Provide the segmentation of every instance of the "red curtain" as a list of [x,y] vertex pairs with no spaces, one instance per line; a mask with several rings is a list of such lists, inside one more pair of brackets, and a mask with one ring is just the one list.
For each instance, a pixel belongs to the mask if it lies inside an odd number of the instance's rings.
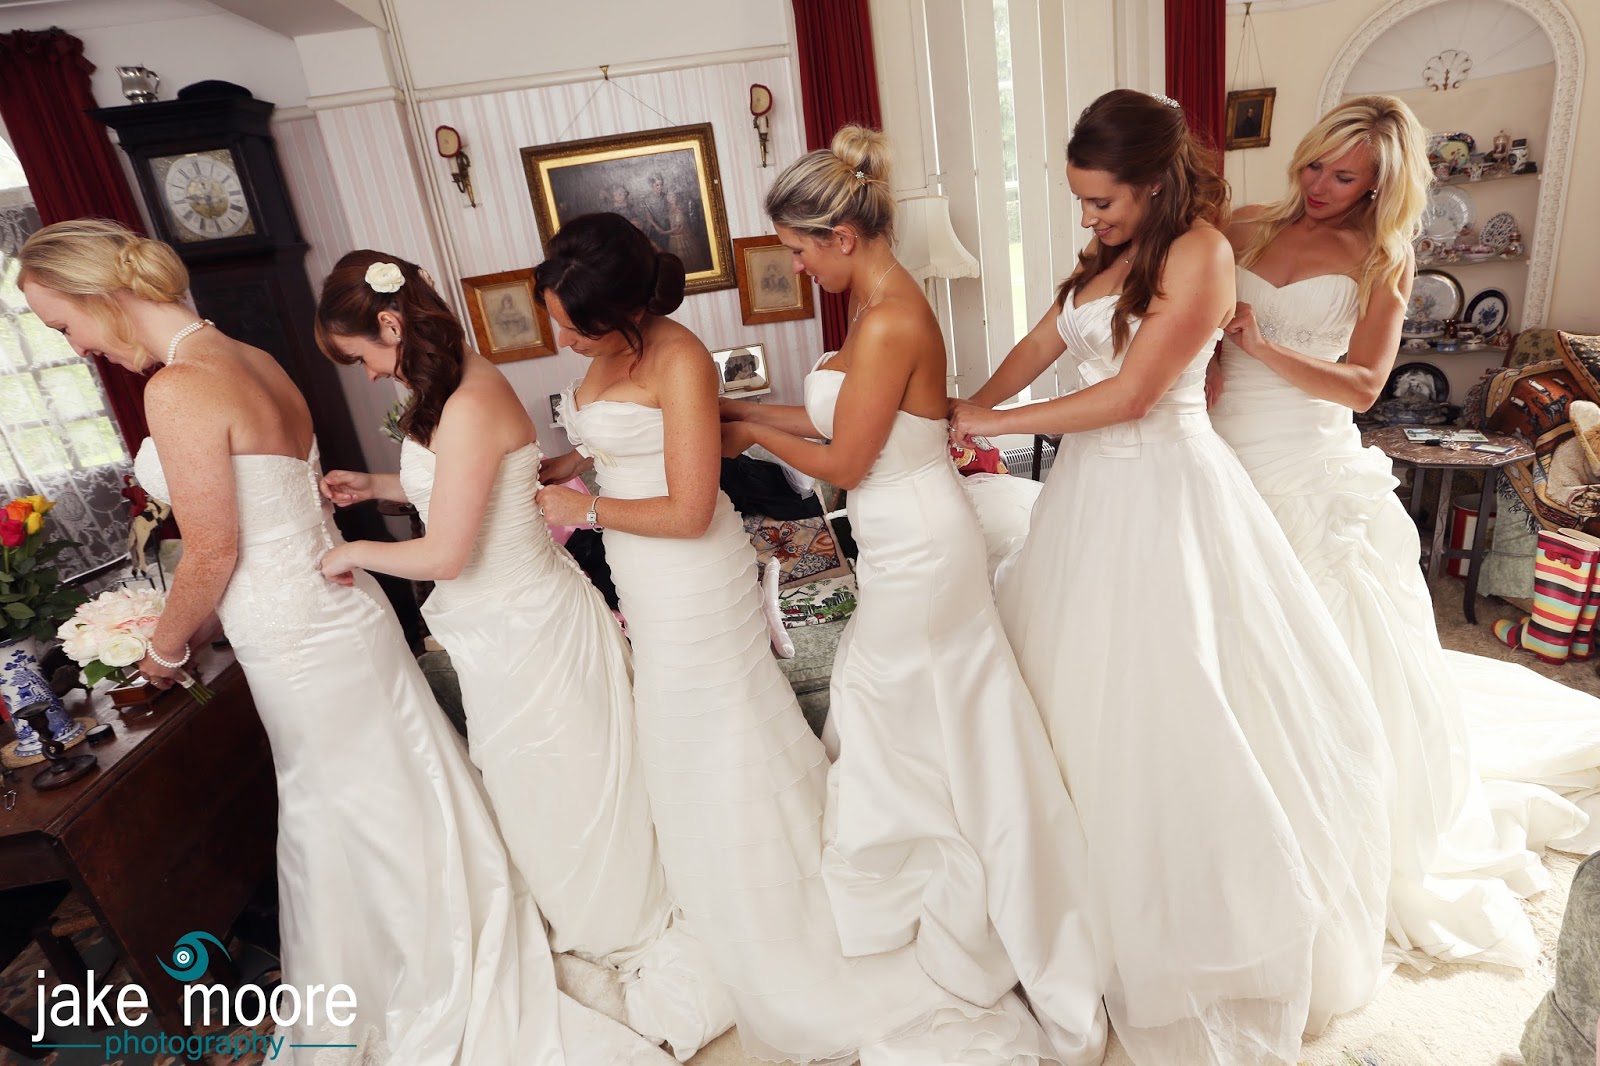
[[1191,128],[1219,150],[1223,144],[1225,92],[1225,0],[1165,0],[1165,61],[1166,93],[1184,107]]
[[[143,226],[133,196],[105,127],[84,113],[96,105],[89,82],[94,66],[84,55],[82,41],[59,29],[36,31],[20,30],[0,35],[0,113],[29,184],[34,201],[43,224],[88,216],[112,219],[142,234]],[[115,417],[131,453],[148,434],[142,403],[144,378],[100,359],[96,362]]]
[[[793,0],[795,16],[807,149],[827,148],[837,129],[850,122],[881,129],[881,117],[868,0]],[[848,294],[822,294],[821,305],[824,342],[828,350],[836,350],[843,345],[848,327]]]

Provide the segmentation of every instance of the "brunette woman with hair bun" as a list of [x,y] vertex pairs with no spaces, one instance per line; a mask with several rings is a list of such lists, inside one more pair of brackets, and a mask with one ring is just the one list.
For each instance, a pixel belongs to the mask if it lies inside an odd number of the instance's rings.
[[[510,854],[549,925],[550,947],[644,978],[628,982],[630,1021],[653,1038],[704,1043],[732,1023],[725,1009],[708,1009],[693,1017],[673,1017],[672,1002],[721,1002],[720,989],[712,981],[709,998],[687,975],[659,973],[649,959],[671,916],[633,734],[633,700],[628,650],[614,616],[570,555],[553,541],[534,500],[541,457],[534,424],[499,368],[467,345],[463,327],[418,266],[386,253],[362,249],[346,254],[324,281],[315,324],[319,345],[336,362],[364,367],[369,380],[392,379],[409,388],[398,475],[331,470],[322,481],[323,493],[340,507],[375,499],[414,504],[426,526],[424,536],[399,543],[358,541],[335,547],[321,562],[325,578],[346,583],[355,568],[436,583],[422,610],[431,632],[449,654],[461,688],[472,760],[479,768]],[[660,985],[665,980],[685,986],[675,992]]]
[[[1297,1062],[1303,1033],[1369,1001],[1382,975],[1389,851],[1387,804],[1394,774],[1375,708],[1331,619],[1263,500],[1205,415],[1204,374],[1213,349],[1235,309],[1232,253],[1223,234],[1226,188],[1175,103],[1119,89],[1086,108],[1067,145],[1067,178],[1094,237],[1048,313],[970,400],[953,402],[955,438],[1021,432],[1064,433],[1024,546],[1002,569],[997,597],[1003,621],[1083,822],[1090,857],[1091,911],[1112,963],[1106,999],[1113,1029],[1140,1066],[1235,1066]],[[1065,355],[1077,366],[1078,387],[1068,395],[1004,410],[992,410]]]
[[606,550],[633,645],[639,744],[670,896],[731,996],[742,1046],[751,1055],[776,1061],[833,1062],[860,1056],[870,1066],[956,1061],[996,1063],[1052,1061],[1016,996],[996,1010],[982,1010],[940,988],[924,974],[910,946],[850,960],[843,956],[820,870],[828,762],[771,653],[758,587],[755,554],[739,516],[719,489],[720,443],[716,365],[689,330],[664,317],[681,302],[684,274],[676,256],[656,252],[644,234],[619,215],[601,214],[572,219],[550,242],[535,281],[562,344],[591,360],[587,374],[565,391],[561,420],[580,451],[547,462],[544,480],[562,482],[582,463],[593,462],[602,493],[596,500],[554,485],[540,491],[540,503],[556,521],[604,526]]
[[168,500],[183,527],[185,552],[140,672],[164,687],[181,674],[215,610],[228,637],[271,745],[277,785],[277,874],[283,988],[348,986],[352,1009],[306,1013],[283,1034],[326,1066],[486,1066],[507,1063],[672,1063],[657,1047],[559,992],[541,919],[510,864],[477,778],[408,648],[392,610],[370,575],[353,573],[340,585],[324,580],[317,566],[341,540],[317,489],[321,471],[309,411],[290,378],[271,355],[222,334],[187,306],[188,274],[173,250],[106,221],[80,220],[46,227],[31,236],[20,253],[22,291],[44,325],[59,330],[80,355],[99,354],[135,372],[155,367],[144,396],[152,437],[138,449],[137,478],[154,498]]

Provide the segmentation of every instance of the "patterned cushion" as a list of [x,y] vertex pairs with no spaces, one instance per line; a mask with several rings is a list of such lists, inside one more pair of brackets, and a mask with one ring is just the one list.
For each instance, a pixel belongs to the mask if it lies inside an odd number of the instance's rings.
[[[1573,399],[1592,399],[1600,393],[1585,390],[1586,380],[1570,372],[1565,360],[1551,360],[1502,371],[1492,379],[1486,391],[1485,406],[1489,413],[1484,424],[1490,431],[1520,435],[1538,450],[1552,433],[1562,438],[1571,433],[1567,411],[1568,406]],[[1552,449],[1559,439],[1548,443]]]
[[1508,368],[1515,368],[1559,358],[1558,330],[1540,328],[1523,330],[1516,334],[1502,366]]
[[1577,335],[1561,331],[1557,333],[1558,347],[1558,357],[1565,366],[1579,381],[1586,394],[1583,398],[1600,402],[1600,336]]
[[759,515],[744,516],[744,526],[756,549],[760,564],[763,568],[769,558],[776,558],[781,566],[780,590],[806,583],[849,575],[851,571],[840,552],[831,526],[825,517],[782,520]]

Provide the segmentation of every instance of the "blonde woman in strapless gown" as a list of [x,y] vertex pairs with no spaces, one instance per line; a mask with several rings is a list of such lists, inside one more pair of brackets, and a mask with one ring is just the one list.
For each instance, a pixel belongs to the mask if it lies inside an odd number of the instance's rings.
[[[157,660],[180,663],[215,609],[244,673],[271,745],[277,785],[277,871],[283,985],[349,985],[356,999],[348,1019],[320,1010],[284,1031],[286,1061],[316,1066],[498,1066],[505,1063],[670,1064],[671,1059],[622,1026],[580,1006],[558,991],[540,916],[509,863],[478,780],[407,648],[391,607],[368,575],[335,585],[318,573],[318,562],[341,541],[318,491],[320,464],[306,404],[274,358],[196,321],[184,302],[187,274],[172,250],[104,221],[83,221],[50,226],[31,237],[22,254],[22,288],[43,322],[62,330],[80,352],[99,352],[135,372],[149,368],[153,351],[167,354],[145,392],[152,437],[138,449],[137,475],[153,496],[169,499],[184,528],[186,549],[142,673],[165,682],[176,673]],[[124,314],[119,324],[102,318],[98,296],[115,300]]]
[[1585,852],[1600,840],[1578,838],[1586,817],[1544,783],[1600,808],[1600,702],[1516,665],[1443,651],[1435,626],[1432,599],[1419,567],[1418,531],[1396,495],[1390,460],[1378,448],[1364,448],[1350,412],[1371,406],[1393,366],[1411,283],[1410,240],[1430,186],[1423,132],[1405,104],[1387,96],[1351,99],[1323,118],[1298,146],[1291,171],[1297,176],[1282,203],[1241,208],[1229,232],[1243,263],[1236,272],[1239,304],[1217,364],[1222,392],[1210,415],[1269,505],[1329,609],[1375,700],[1397,768],[1397,792],[1391,811],[1394,850],[1388,921],[1392,955],[1424,970],[1436,962],[1472,961],[1526,968],[1539,956],[1538,940],[1518,898],[1549,887],[1537,852],[1553,839]]

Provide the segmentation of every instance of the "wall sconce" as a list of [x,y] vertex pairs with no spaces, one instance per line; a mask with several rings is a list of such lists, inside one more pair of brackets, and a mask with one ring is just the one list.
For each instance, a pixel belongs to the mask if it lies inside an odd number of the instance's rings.
[[475,199],[470,178],[470,159],[463,148],[460,135],[454,128],[447,125],[440,125],[435,132],[437,150],[440,155],[451,162],[451,178],[458,190],[467,195],[470,207],[476,207]]
[[750,86],[750,108],[753,119],[753,126],[758,134],[761,154],[761,167],[766,168],[768,164],[769,113],[773,104],[771,91],[765,86],[757,83]]

